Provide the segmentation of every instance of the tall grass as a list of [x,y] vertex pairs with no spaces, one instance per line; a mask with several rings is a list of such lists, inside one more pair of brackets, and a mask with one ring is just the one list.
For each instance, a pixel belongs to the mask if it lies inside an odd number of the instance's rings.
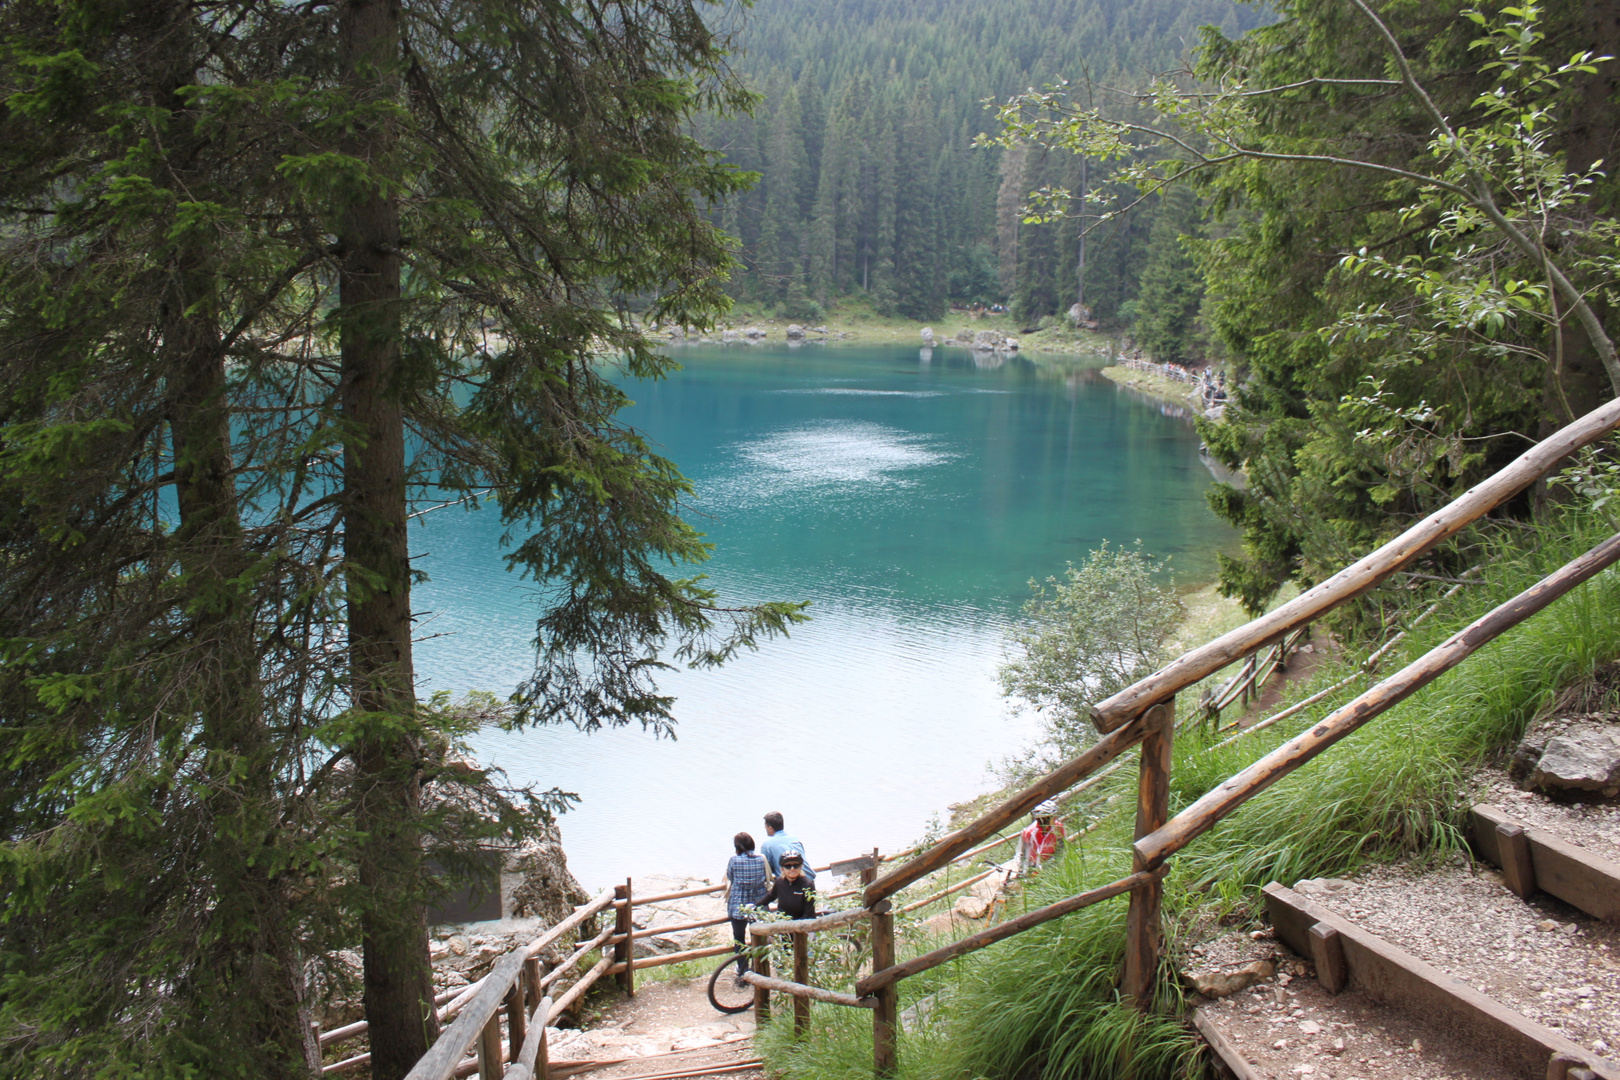
[[[1258,917],[1260,886],[1271,880],[1347,874],[1366,862],[1444,856],[1460,848],[1468,800],[1467,777],[1485,758],[1511,745],[1560,689],[1620,654],[1620,572],[1611,569],[1477,654],[1453,671],[1258,796],[1175,858],[1166,881],[1167,969],[1176,968],[1197,927]],[[901,1036],[901,1078],[1179,1078],[1201,1070],[1199,1044],[1185,1026],[1180,989],[1168,980],[1146,1015],[1119,1001],[1116,982],[1123,956],[1125,899],[1119,898],[1061,919],[900,984],[903,1008],[929,996],[935,1005],[926,1024]],[[1406,642],[1405,656],[1413,658],[1599,541],[1608,533],[1600,523],[1571,515],[1554,530],[1519,531],[1499,543],[1483,583],[1459,595]],[[871,1075],[870,1016],[864,1011],[817,1005],[811,1033],[798,1042],[777,1022],[759,1040],[773,1069],[790,1078],[864,1078]],[[1096,832],[1028,885],[1020,902],[1030,908],[1105,883],[1128,872],[1135,768],[1110,777],[1109,787],[1121,794]],[[1354,688],[1273,728],[1214,751],[1199,732],[1179,735],[1171,794],[1173,813],[1354,695]],[[1349,659],[1320,668],[1311,684],[1292,691],[1296,700],[1348,673]]]

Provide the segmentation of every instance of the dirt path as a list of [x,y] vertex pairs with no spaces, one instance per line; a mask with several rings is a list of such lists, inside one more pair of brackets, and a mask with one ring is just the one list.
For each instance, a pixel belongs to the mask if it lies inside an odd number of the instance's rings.
[[[596,1080],[618,1080],[677,1072],[722,1069],[757,1059],[752,1040],[754,1025],[751,1011],[730,1016],[718,1013],[708,1002],[704,982],[694,979],[647,983],[638,988],[634,998],[620,1000],[592,1019],[587,1030],[553,1030],[548,1037],[554,1066],[570,1061],[623,1061],[573,1074]],[[756,1068],[720,1073],[743,1080],[763,1080],[764,1072]]]

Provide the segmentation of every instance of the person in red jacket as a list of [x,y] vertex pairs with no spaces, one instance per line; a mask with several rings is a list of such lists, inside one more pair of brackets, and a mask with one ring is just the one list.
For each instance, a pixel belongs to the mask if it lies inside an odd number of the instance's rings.
[[1057,807],[1050,799],[1038,805],[1031,813],[1033,822],[1020,833],[1017,867],[1017,876],[1021,877],[1032,872],[1062,851],[1065,841],[1065,832],[1063,824],[1056,820]]

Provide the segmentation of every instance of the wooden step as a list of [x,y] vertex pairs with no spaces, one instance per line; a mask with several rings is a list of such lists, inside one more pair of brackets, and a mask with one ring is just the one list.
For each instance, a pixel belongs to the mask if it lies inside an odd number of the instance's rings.
[[1620,923],[1620,866],[1585,848],[1574,846],[1546,830],[1529,827],[1494,805],[1480,803],[1471,809],[1472,840],[1479,856],[1501,868],[1508,888],[1525,900],[1540,889],[1595,917],[1611,923]]
[[1330,996],[1314,978],[1292,976],[1285,987],[1279,978],[1198,1008],[1192,1019],[1227,1077],[1249,1080],[1526,1080],[1521,1074],[1497,1062],[1466,1039],[1432,1027],[1418,1014],[1377,1003],[1364,991],[1352,989]]
[[[1227,1074],[1242,1080],[1379,1080],[1420,1076],[1453,1080],[1618,1080],[1620,1065],[1526,1016],[1301,893],[1274,883],[1265,889],[1268,911],[1279,941],[1314,964],[1315,979],[1288,976],[1198,1009],[1193,1020]],[[1283,971],[1306,972],[1311,965],[1283,960]],[[1312,883],[1316,889],[1333,888],[1334,882]]]
[[1378,1002],[1421,1014],[1430,1025],[1465,1034],[1498,1060],[1526,1078],[1550,1077],[1554,1060],[1562,1061],[1560,1077],[1572,1062],[1607,1080],[1620,1080],[1620,1064],[1597,1055],[1555,1031],[1529,1019],[1469,985],[1449,975],[1295,891],[1274,883],[1265,887],[1268,914],[1279,938],[1295,951],[1313,959],[1321,985],[1331,993],[1349,987],[1365,991]]

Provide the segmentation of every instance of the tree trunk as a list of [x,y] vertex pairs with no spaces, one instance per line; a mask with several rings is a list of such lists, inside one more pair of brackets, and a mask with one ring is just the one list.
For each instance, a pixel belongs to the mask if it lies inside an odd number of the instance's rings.
[[[345,547],[351,700],[361,733],[354,748],[359,877],[363,893],[362,917],[364,1002],[369,1027],[374,1080],[399,1080],[437,1037],[425,911],[421,896],[420,787],[412,658],[403,413],[401,390],[399,208],[386,192],[374,191],[346,208],[339,237],[342,259],[339,282],[345,505]],[[397,0],[351,0],[342,7],[339,30],[344,80],[357,104],[371,104],[398,99],[400,59],[400,10]],[[381,119],[357,128],[348,151],[382,170],[395,138],[392,124]]]
[[[264,1078],[307,1078],[319,1071],[319,1054],[309,1061],[302,964],[290,929],[289,900],[276,871],[281,862],[269,851],[279,830],[276,753],[263,706],[253,598],[247,581],[253,560],[242,526],[231,444],[231,409],[209,251],[180,249],[165,268],[161,342],[179,524],[173,538],[183,576],[177,602],[185,606],[190,657],[182,674],[189,711],[200,718],[208,832],[203,847],[211,893],[205,937],[210,955],[193,984],[194,1006],[213,1012],[213,1022],[256,1059]],[[206,190],[208,181],[199,168],[210,149],[189,131],[192,123],[179,88],[197,81],[186,50],[180,49],[162,100],[173,120],[167,160],[175,189]],[[171,15],[177,24],[194,17],[181,6]]]

